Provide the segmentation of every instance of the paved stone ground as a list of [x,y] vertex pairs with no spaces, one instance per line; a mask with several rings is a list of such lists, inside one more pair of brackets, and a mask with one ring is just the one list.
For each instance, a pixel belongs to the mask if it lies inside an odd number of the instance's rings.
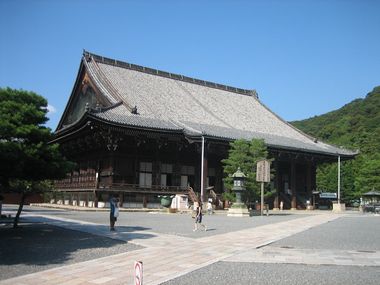
[[[260,221],[254,228],[252,224],[231,231],[215,229],[209,232],[199,232],[181,235],[185,228],[188,233],[191,222],[183,226],[184,219],[179,215],[161,216],[159,223],[166,225],[173,222],[177,234],[167,233],[153,231],[157,225],[149,227],[121,225],[117,233],[110,233],[106,224],[99,224],[84,217],[80,220],[70,212],[71,218],[67,218],[64,213],[60,215],[37,213],[31,210],[25,218],[29,221],[42,222],[68,229],[75,229],[95,236],[106,237],[134,244],[143,248],[77,263],[1,281],[0,284],[133,284],[133,261],[138,260],[144,261],[144,284],[160,284],[164,282],[171,284],[252,284],[261,280],[261,284],[276,284],[277,277],[280,284],[301,284],[291,281],[298,275],[291,272],[302,272],[305,266],[309,273],[311,268],[315,268],[314,272],[320,282],[307,284],[359,284],[354,282],[339,283],[326,283],[324,278],[334,271],[338,273],[346,271],[352,275],[358,267],[359,261],[366,261],[370,255],[374,266],[361,265],[370,285],[371,280],[379,280],[378,271],[380,255],[377,249],[354,253],[344,259],[338,257],[342,252],[334,252],[330,250],[312,252],[308,246],[303,249],[275,243],[283,239],[295,237],[324,226],[336,223],[347,217],[326,212],[319,215],[291,215],[292,218],[281,219],[257,217],[250,220],[222,217],[226,224],[240,225]],[[320,261],[317,265],[311,265],[311,261],[322,260],[326,254],[334,265],[328,265],[329,270],[325,270]],[[365,217],[360,224],[370,224],[374,227],[378,226],[379,217],[369,220]],[[342,260],[349,260],[354,266],[336,266]],[[307,258],[311,252],[314,257],[302,262],[301,257]],[[375,230],[373,242],[377,244],[379,240]],[[268,276],[260,278],[260,272],[267,272]],[[300,280],[306,280],[307,276],[298,276]],[[210,224],[214,219],[208,216]],[[358,280],[348,277],[348,281]],[[264,283],[271,279],[272,283]],[[134,215],[128,215],[130,220]],[[342,249],[346,254],[347,248]],[[152,220],[150,216],[145,220]],[[297,264],[299,260],[303,264]]]
[[277,241],[267,246],[242,252],[205,267],[164,283],[165,285],[206,284],[279,284],[285,285],[302,284],[374,284],[380,284],[380,217],[373,215],[348,215]]
[[221,261],[192,272],[164,283],[161,285],[192,285],[196,284],[209,285],[251,284],[268,285],[278,284],[285,285],[356,285],[361,284],[374,285],[378,285],[380,279],[379,272],[379,268],[354,266],[327,266],[315,265],[293,264],[245,263],[247,262],[225,262]]

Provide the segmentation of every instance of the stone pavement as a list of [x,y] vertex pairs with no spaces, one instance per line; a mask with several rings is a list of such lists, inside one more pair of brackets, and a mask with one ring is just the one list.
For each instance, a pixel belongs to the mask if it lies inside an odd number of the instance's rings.
[[254,250],[250,250],[233,256],[223,261],[236,262],[274,263],[298,264],[319,265],[335,265],[368,266],[380,266],[380,252],[374,251],[337,250],[304,249],[267,246],[267,247]]
[[135,261],[143,261],[143,276],[145,285],[159,284],[219,261],[276,262],[296,262],[326,264],[380,265],[380,257],[378,252],[353,252],[347,256],[347,252],[311,251],[294,250],[287,248],[262,247],[276,241],[341,217],[341,215],[327,213],[322,215],[314,215],[300,218],[293,220],[211,236],[196,239],[152,232],[109,232],[108,227],[90,223],[49,216],[37,216],[29,215],[29,219],[45,220],[50,224],[126,241],[143,246],[143,249],[133,251],[47,270],[1,281],[0,285],[29,284],[47,285],[52,284],[134,284],[134,274],[133,265]]

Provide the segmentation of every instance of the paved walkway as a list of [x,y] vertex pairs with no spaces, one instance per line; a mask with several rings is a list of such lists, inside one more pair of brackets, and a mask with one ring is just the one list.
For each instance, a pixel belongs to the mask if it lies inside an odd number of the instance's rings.
[[188,273],[218,261],[279,262],[296,262],[319,264],[380,265],[380,252],[354,252],[347,255],[347,251],[341,252],[300,250],[285,248],[262,247],[276,241],[338,218],[342,215],[329,214],[314,215],[293,220],[217,235],[196,239],[156,233],[152,232],[109,232],[107,227],[85,222],[80,222],[63,218],[58,219],[52,216],[37,216],[29,215],[28,219],[47,219],[50,224],[127,241],[145,247],[143,249],[65,266],[5,280],[0,282],[1,285],[28,284],[46,285],[51,284],[81,284],[134,284],[134,274],[133,265],[135,261],[142,261],[144,265],[144,284],[148,285],[159,284],[163,282]]
[[282,247],[277,247],[267,246],[267,247],[254,250],[249,250],[243,253],[238,254],[224,260],[224,261],[235,262],[276,263],[297,264],[320,265],[337,265],[368,266],[380,266],[380,252],[374,251],[337,250],[301,249]]

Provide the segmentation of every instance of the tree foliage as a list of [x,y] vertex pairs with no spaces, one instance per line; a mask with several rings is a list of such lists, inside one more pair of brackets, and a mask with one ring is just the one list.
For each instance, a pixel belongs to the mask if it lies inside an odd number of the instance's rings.
[[374,189],[379,190],[380,188],[380,153],[370,157],[364,154],[358,158],[357,174],[354,182],[354,186],[356,189],[360,189],[360,194],[365,193],[370,191]]
[[[358,198],[364,193],[374,189],[380,190],[380,177],[379,173],[380,159],[379,155],[380,151],[380,86],[375,88],[363,99],[357,99],[339,109],[326,114],[301,121],[291,122],[294,126],[320,139],[333,144],[353,149],[359,149],[360,153],[354,161],[350,162],[344,162],[342,166],[342,196],[347,200]],[[336,164],[331,164],[318,167],[317,182],[317,187],[321,189],[332,190],[336,189]]]
[[[232,189],[233,183],[232,174],[236,172],[239,166],[243,173],[247,176],[245,184],[247,189],[246,194],[246,201],[249,202],[260,197],[260,184],[256,180],[256,167],[257,161],[267,158],[268,154],[267,148],[263,140],[251,139],[253,140],[249,141],[242,139],[240,139],[230,143],[229,155],[227,159],[222,160],[225,177],[224,179],[224,184],[229,191]],[[229,199],[233,198],[228,193]]]
[[8,89],[0,89],[0,158],[1,162],[0,171],[0,185],[4,188],[9,187],[12,180],[25,180],[34,182],[49,179],[64,177],[71,165],[64,159],[59,151],[57,144],[48,144],[52,137],[51,130],[43,125],[47,120],[46,114],[47,101],[42,97],[32,92]]
[[45,180],[63,178],[68,171],[73,167],[72,163],[67,161],[61,154],[57,144],[49,144],[52,138],[52,134],[50,129],[44,126],[47,121],[47,101],[42,97],[32,92],[7,88],[5,89],[0,88],[0,191],[18,191],[24,193],[43,190],[50,187],[50,183]]

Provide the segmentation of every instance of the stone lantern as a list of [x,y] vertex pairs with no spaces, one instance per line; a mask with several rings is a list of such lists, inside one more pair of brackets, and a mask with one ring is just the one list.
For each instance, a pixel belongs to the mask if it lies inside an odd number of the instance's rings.
[[233,179],[233,184],[232,191],[234,191],[236,195],[236,202],[234,202],[232,206],[229,208],[227,216],[240,217],[249,216],[250,214],[245,204],[243,203],[242,202],[241,197],[242,193],[246,190],[245,184],[245,180],[247,176],[240,170],[240,167],[238,167],[237,171],[232,175]]
[[246,190],[245,185],[245,180],[246,176],[240,169],[240,167],[238,167],[238,170],[232,175],[233,179],[233,183],[232,192],[233,190],[236,194],[236,200],[235,204],[240,204],[242,203],[241,198],[241,194]]

